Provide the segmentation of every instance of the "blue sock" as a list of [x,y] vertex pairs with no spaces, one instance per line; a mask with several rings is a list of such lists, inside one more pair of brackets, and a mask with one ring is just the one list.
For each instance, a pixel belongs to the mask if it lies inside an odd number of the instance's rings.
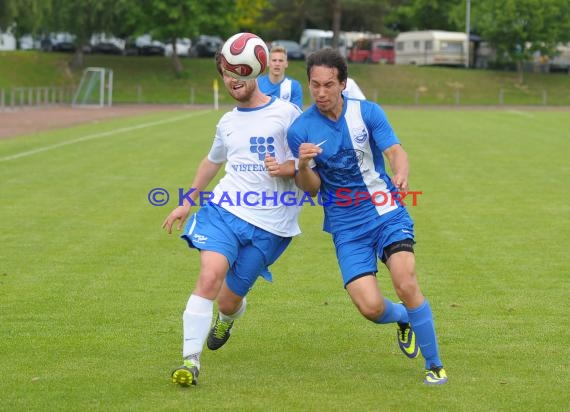
[[431,309],[427,299],[425,299],[423,304],[417,308],[407,311],[412,328],[416,336],[416,340],[421,350],[421,352],[425,360],[426,369],[430,368],[432,364],[436,366],[442,366],[442,363],[439,357],[439,353],[433,317]]
[[398,322],[403,323],[408,323],[408,315],[406,310],[403,304],[397,304],[385,298],[384,299],[384,303],[385,307],[384,311],[380,317],[374,322],[377,323],[382,324]]

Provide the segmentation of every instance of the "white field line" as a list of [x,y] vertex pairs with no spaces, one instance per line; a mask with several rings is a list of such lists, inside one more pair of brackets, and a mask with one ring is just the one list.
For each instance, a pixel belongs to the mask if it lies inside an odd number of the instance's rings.
[[46,146],[31,150],[0,158],[0,162],[9,161],[47,151],[69,145],[84,142],[86,141],[132,131],[178,121],[208,113],[208,111],[203,111],[199,112],[195,112],[162,120],[141,124],[134,126],[120,128],[104,132],[92,134],[55,144]]
[[512,109],[507,111],[509,113],[525,117],[530,118],[534,118],[535,116],[531,113],[523,111],[515,110],[516,109]]

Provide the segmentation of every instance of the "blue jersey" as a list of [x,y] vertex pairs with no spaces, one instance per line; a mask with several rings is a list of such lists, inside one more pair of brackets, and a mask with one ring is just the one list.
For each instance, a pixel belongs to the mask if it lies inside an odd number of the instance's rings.
[[302,88],[300,83],[296,80],[286,77],[280,82],[275,84],[271,82],[268,75],[262,75],[257,78],[259,89],[268,96],[275,96],[287,101],[289,101],[302,109],[303,105]]
[[288,131],[287,139],[293,155],[298,158],[300,144],[307,142],[320,145],[323,150],[315,159],[315,169],[322,181],[319,196],[325,211],[324,230],[333,233],[349,229],[368,222],[403,206],[393,194],[396,190],[385,169],[383,150],[400,143],[383,110],[374,102],[351,99],[345,99],[342,113],[338,121],[333,121],[322,115],[314,105],[297,118]]

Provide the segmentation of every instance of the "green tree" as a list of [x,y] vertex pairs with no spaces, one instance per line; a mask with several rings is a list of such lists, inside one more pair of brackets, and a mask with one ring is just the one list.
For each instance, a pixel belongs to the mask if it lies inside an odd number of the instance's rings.
[[85,47],[89,46],[90,40],[94,33],[111,33],[112,29],[118,26],[125,9],[132,9],[137,2],[134,0],[84,0],[80,1],[70,0],[38,0],[50,5],[49,10],[51,11],[45,18],[42,26],[46,32],[67,32],[75,36],[75,41],[76,50],[69,65],[75,69],[83,68],[84,58],[83,54]]
[[17,2],[13,0],[0,0],[0,32],[5,31],[12,25],[17,17],[17,12],[16,10]]
[[386,19],[390,12],[390,4],[388,0],[343,0],[342,5],[342,17],[341,26],[344,31],[365,31],[391,36],[392,32],[386,25]]
[[391,9],[391,4],[389,0],[343,0],[338,3],[332,0],[324,2],[319,0],[269,0],[270,8],[263,11],[262,18],[267,23],[263,28],[263,34],[269,39],[282,38],[299,40],[303,29],[312,28],[328,30],[333,30],[335,12],[340,5],[340,31],[364,31],[375,32],[390,35],[394,33],[385,25],[385,20]]
[[307,4],[307,0],[269,0],[267,6],[262,11],[260,18],[262,24],[258,26],[260,36],[266,40],[285,39],[299,39],[302,31],[306,26],[305,19]]
[[[177,39],[184,37],[191,37],[201,34],[213,34],[228,37],[238,31],[241,25],[253,25],[253,21],[258,15],[259,7],[267,2],[257,0],[249,2],[242,0],[230,2],[223,0],[144,0],[140,2],[144,17],[139,27],[150,33],[155,37],[170,42],[175,50]],[[173,69],[176,73],[180,73],[184,70],[176,51],[172,56]],[[250,15],[246,14],[248,3]]]
[[522,84],[524,79],[523,72],[524,63],[532,59],[533,55],[538,52],[542,55],[554,55],[557,43],[569,41],[570,35],[570,3],[566,0],[505,0],[498,2],[491,0],[481,0],[474,3],[473,15],[472,21],[484,39],[488,41],[496,50],[499,58],[506,58],[515,63],[519,74],[519,80]]
[[390,5],[390,13],[386,19],[386,23],[393,31],[398,32],[417,30],[439,30],[464,31],[464,26],[463,22],[459,22],[454,17],[454,12],[459,9],[465,8],[465,0],[391,0]]
[[245,31],[254,33],[263,37],[265,31],[274,26],[273,19],[264,18],[266,14],[270,14],[276,12],[269,0],[236,0],[235,15],[237,22],[237,27],[239,31]]
[[16,36],[27,34],[38,35],[46,23],[46,17],[51,15],[51,1],[47,0],[0,0],[0,32],[9,28],[14,30]]
[[180,73],[184,70],[176,49],[176,43],[177,39],[185,37],[191,37],[198,34],[199,27],[198,25],[200,18],[198,17],[200,12],[198,2],[191,0],[147,0],[142,2],[142,7],[144,18],[140,22],[138,34],[142,34],[139,29],[151,33],[153,37],[166,41],[172,44],[173,49],[172,60],[172,66],[175,73]]

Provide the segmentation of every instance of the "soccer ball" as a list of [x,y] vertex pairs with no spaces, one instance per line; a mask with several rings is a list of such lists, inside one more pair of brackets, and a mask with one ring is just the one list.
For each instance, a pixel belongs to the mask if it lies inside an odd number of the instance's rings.
[[245,32],[236,34],[229,38],[224,44],[221,51],[221,68],[231,76],[239,80],[248,80],[256,78],[264,72],[267,66],[268,58],[268,50],[264,41],[255,34]]

